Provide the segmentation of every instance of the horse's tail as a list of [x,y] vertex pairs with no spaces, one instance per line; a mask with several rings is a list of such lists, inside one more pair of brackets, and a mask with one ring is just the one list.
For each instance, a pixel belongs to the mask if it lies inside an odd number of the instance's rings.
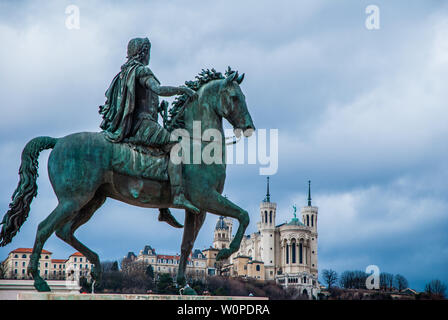
[[27,218],[32,200],[37,194],[37,186],[36,182],[38,174],[38,156],[42,150],[53,148],[57,142],[57,138],[47,137],[37,137],[28,142],[23,150],[21,158],[22,162],[19,171],[20,180],[17,187],[12,196],[12,201],[9,205],[10,208],[4,216],[0,225],[3,225],[0,234],[0,247],[7,245],[17,233]]

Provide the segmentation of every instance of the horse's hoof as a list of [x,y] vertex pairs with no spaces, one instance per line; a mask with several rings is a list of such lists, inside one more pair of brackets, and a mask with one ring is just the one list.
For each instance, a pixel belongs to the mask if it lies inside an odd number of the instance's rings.
[[42,280],[40,281],[36,281],[34,282],[34,286],[38,292],[51,292],[51,290],[46,281]]

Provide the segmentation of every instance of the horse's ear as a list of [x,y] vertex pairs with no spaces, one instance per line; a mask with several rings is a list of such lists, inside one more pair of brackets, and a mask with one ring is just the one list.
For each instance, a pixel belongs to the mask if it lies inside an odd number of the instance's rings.
[[236,79],[237,83],[240,84],[241,84],[244,78],[245,74],[244,73]]
[[237,78],[238,74],[237,72],[234,72],[226,78],[226,84],[230,84]]

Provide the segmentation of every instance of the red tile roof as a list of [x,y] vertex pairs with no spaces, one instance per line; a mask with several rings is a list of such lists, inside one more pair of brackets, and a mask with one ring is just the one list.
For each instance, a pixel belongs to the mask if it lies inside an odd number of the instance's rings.
[[[18,248],[12,251],[10,252],[13,253],[32,253],[32,248]],[[51,254],[53,253],[43,249],[41,253],[44,254]]]
[[179,260],[180,258],[180,256],[164,255],[157,255],[157,259],[172,259]]
[[52,259],[51,262],[54,263],[64,263],[68,260],[64,259]]
[[84,255],[79,252],[76,252],[71,255],[69,256],[75,256],[84,257]]
[[[178,255],[174,256],[172,255],[157,255],[157,259],[167,259],[180,260],[180,256]],[[189,261],[191,261],[191,258],[186,259]]]

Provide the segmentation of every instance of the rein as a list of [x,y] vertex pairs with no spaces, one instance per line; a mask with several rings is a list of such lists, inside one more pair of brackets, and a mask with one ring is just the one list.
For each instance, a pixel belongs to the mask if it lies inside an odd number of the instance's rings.
[[[189,96],[185,102],[182,106],[181,109],[171,121],[172,123],[176,123],[175,122],[180,115],[182,115],[186,107],[190,101],[188,100],[192,100],[192,96]],[[239,138],[238,137],[237,139],[235,135],[233,136],[229,136],[224,138],[225,140],[234,139],[234,140],[230,142],[226,142],[225,145],[232,145],[238,143],[241,139],[241,134]],[[213,140],[208,140],[198,139],[190,136],[186,137],[187,136],[179,135],[185,138],[188,138],[192,140],[196,140],[198,141],[211,143],[209,142],[216,142]],[[164,117],[163,113],[162,116],[163,117]]]

